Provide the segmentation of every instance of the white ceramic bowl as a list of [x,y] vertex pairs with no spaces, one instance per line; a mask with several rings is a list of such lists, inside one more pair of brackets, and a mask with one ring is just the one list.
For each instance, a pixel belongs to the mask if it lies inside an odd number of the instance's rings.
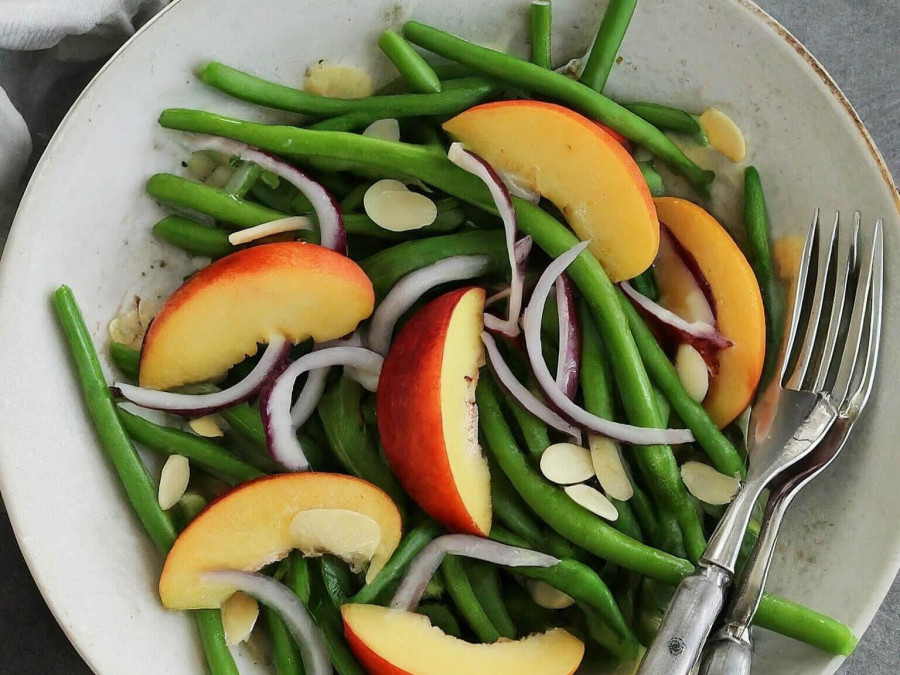
[[[98,345],[105,343],[105,324],[131,292],[167,294],[187,264],[184,257],[152,240],[149,229],[162,212],[143,192],[144,180],[154,172],[172,170],[183,157],[177,135],[158,129],[154,119],[165,106],[190,106],[266,118],[261,112],[203,87],[191,73],[203,61],[214,58],[285,83],[300,84],[306,65],[319,58],[341,59],[387,78],[388,65],[375,48],[376,36],[412,16],[485,44],[525,51],[527,0],[464,1],[296,0],[181,0],[133,38],[100,73],[69,113],[36,169],[6,247],[0,281],[0,487],[28,565],[56,617],[84,658],[99,673],[200,673],[202,658],[191,622],[183,615],[163,611],[155,592],[161,560],[133,516],[89,425],[50,305],[50,293],[62,282],[73,287]],[[734,116],[749,138],[749,160],[761,169],[777,232],[803,232],[816,206],[826,211],[861,209],[864,219],[885,218],[888,253],[885,340],[879,380],[900,381],[900,365],[892,340],[900,315],[900,298],[892,293],[900,276],[897,198],[885,165],[846,100],[812,57],[782,28],[746,0],[648,0],[640,4],[608,88],[616,96],[674,103],[691,109],[713,104]],[[861,634],[873,616],[900,564],[900,496],[894,438],[900,403],[882,384],[841,460],[798,500],[783,533],[771,589],[845,621]],[[585,52],[606,2],[598,0],[554,0],[554,49],[558,61]],[[762,638],[756,673],[832,674],[840,660],[773,635]],[[721,203],[739,172],[723,170],[717,189],[719,215],[735,226],[735,209]],[[242,672],[262,672],[245,655]]]

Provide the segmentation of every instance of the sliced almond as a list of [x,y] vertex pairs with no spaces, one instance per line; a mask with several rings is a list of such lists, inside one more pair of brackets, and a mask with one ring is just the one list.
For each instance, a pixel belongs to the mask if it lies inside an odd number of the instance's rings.
[[134,296],[129,304],[121,308],[119,312],[110,322],[108,326],[108,332],[110,339],[134,349],[140,348],[145,332],[156,312],[155,304],[143,300],[138,296]]
[[367,215],[380,227],[393,232],[403,232],[418,229],[433,223],[437,216],[437,208],[434,202],[426,196],[409,190],[404,183],[391,179],[384,179],[373,184],[364,194],[364,208]]
[[214,438],[223,437],[224,433],[220,425],[218,415],[207,415],[207,416],[191,419],[188,424],[192,431],[198,435],[207,438]]
[[565,609],[575,604],[575,600],[571,597],[546,583],[538,580],[528,580],[527,584],[527,588],[534,602],[541,607],[552,610]]
[[699,119],[710,145],[733,162],[738,163],[744,160],[746,153],[746,146],[744,137],[740,129],[734,121],[722,111],[711,107],[703,113]]
[[379,526],[372,518],[358,512],[342,509],[312,509],[298,512],[290,524],[290,530],[295,546],[308,556],[316,556],[324,554],[333,554],[348,563],[355,572],[361,571],[371,559],[380,543],[381,533]]
[[164,510],[168,510],[178,502],[186,491],[190,477],[190,468],[188,459],[180,455],[171,455],[167,459],[162,469],[158,489],[158,504]]
[[626,501],[632,498],[634,491],[622,458],[619,444],[605,437],[591,434],[589,438],[590,451],[593,469],[601,486],[609,497],[622,501]]
[[497,169],[497,173],[508,190],[511,195],[519,197],[533,204],[538,204],[541,198],[540,194],[527,185],[524,179],[512,173]]
[[250,637],[259,615],[259,607],[257,601],[248,594],[238,591],[228,598],[221,607],[221,615],[225,636],[226,643],[230,646],[237,645],[245,641]]
[[305,75],[304,88],[312,93],[324,96],[351,99],[367,97],[372,94],[374,87],[371,76],[367,72],[355,67],[333,63],[321,60],[308,68]]
[[546,448],[541,456],[540,463],[541,472],[548,480],[561,485],[567,485],[587,481],[595,475],[590,452],[581,446],[571,443],[557,443]]
[[228,164],[219,164],[209,175],[204,181],[207,186],[215,188],[223,188],[230,180],[234,174],[235,168]]
[[700,501],[713,505],[722,505],[730,503],[737,493],[740,486],[740,479],[722,474],[710,466],[701,462],[690,461],[681,466],[682,479],[689,492]]
[[571,485],[564,488],[567,495],[574,501],[581,506],[602,518],[609,521],[614,521],[618,519],[618,511],[616,508],[603,493],[585,484],[580,484],[576,485]]
[[400,129],[398,120],[391,118],[385,119],[377,120],[369,125],[361,135],[369,137],[396,142],[400,141]]
[[259,225],[233,232],[229,236],[229,243],[236,246],[248,243],[263,238],[288,232],[313,229],[313,223],[310,218],[303,216],[293,216],[263,223]]
[[204,151],[197,151],[192,153],[186,162],[188,171],[192,176],[201,181],[205,181],[219,165],[218,161],[208,153]]
[[677,350],[675,360],[675,368],[680,380],[689,396],[698,402],[702,402],[707,394],[709,386],[709,372],[705,361],[698,351],[689,344],[681,344]]

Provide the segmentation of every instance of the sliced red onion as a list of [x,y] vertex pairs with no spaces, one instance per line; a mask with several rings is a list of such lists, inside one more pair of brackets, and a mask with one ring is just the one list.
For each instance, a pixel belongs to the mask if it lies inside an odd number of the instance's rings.
[[339,252],[346,255],[347,251],[346,234],[339,205],[325,187],[294,166],[270,154],[252,146],[233,140],[211,136],[205,136],[197,142],[199,149],[219,152],[255,163],[263,169],[276,175],[290,183],[309,199],[317,216],[322,246]]
[[485,307],[488,307],[499,301],[509,297],[511,292],[510,287],[507,285],[496,293],[486,298],[485,303]]
[[702,321],[690,322],[682,318],[673,312],[654,302],[634,289],[628,282],[621,282],[619,285],[627,297],[637,306],[660,323],[674,331],[684,338],[702,340],[719,349],[725,349],[732,346],[732,342],[718,331],[715,326]]
[[425,546],[410,564],[392,599],[390,608],[411,611],[417,606],[428,583],[434,575],[446,555],[458,555],[510,567],[551,567],[561,562],[558,558],[536,551],[508,545],[492,540],[472,535],[455,534],[438,537]]
[[555,282],[559,329],[559,347],[557,363],[556,383],[559,388],[570,400],[574,400],[577,391],[580,365],[580,334],[576,312],[574,295],[572,284],[567,275],[561,274]]
[[532,204],[536,205],[540,202],[541,196],[539,193],[531,189],[522,183],[518,176],[511,173],[500,170],[495,170],[499,178],[500,178],[510,194],[525,200]]
[[539,399],[520,382],[516,378],[500,354],[493,336],[485,331],[481,336],[485,347],[489,365],[495,374],[500,385],[521,405],[529,412],[549,426],[570,436],[580,445],[582,438],[581,430],[569,423]]
[[253,597],[264,605],[275,611],[283,621],[295,640],[300,652],[305,672],[311,675],[331,675],[333,670],[329,654],[322,635],[321,631],[297,595],[287,586],[276,580],[258,573],[254,573],[237,570],[216,570],[203,573],[206,579],[230,586]]
[[314,412],[324,393],[327,377],[331,368],[321,368],[310,371],[306,381],[291,409],[291,418],[294,428],[298,429],[306,423]]
[[658,429],[639,427],[604,419],[590,413],[568,399],[558,387],[543,358],[541,346],[541,321],[547,298],[556,280],[591,242],[584,240],[551,262],[538,281],[529,304],[525,310],[523,320],[526,348],[532,368],[539,384],[552,404],[564,415],[575,423],[595,433],[623,442],[638,445],[675,444],[691,442],[695,439],[689,429]]
[[309,353],[294,362],[263,388],[260,394],[260,413],[266,437],[267,446],[270,456],[292,472],[309,470],[309,465],[296,434],[298,426],[294,425],[291,413],[291,399],[295,381],[302,373],[334,366],[351,366],[364,371],[379,373],[383,364],[383,357],[369,350],[358,347],[331,347]]
[[453,143],[448,152],[448,159],[459,167],[481,179],[488,188],[504,225],[511,274],[510,293],[508,305],[508,315],[506,319],[500,319],[490,314],[485,314],[485,326],[491,330],[513,338],[518,336],[520,332],[518,321],[521,312],[524,287],[523,264],[520,268],[515,252],[517,229],[517,216],[508,189],[492,167],[486,162],[475,154],[465,150],[460,143]]
[[378,353],[384,355],[388,352],[396,323],[404,313],[408,310],[428,291],[441,284],[473,278],[486,272],[490,265],[490,257],[483,255],[469,255],[448,257],[408,274],[395,284],[373,315],[368,330],[368,347]]
[[203,416],[240,403],[254,396],[282,365],[288,357],[290,343],[282,336],[272,336],[260,360],[247,377],[229,388],[213,393],[197,395],[168,392],[143,388],[125,383],[117,383],[113,386],[123,397],[141,407],[159,410],[195,417]]

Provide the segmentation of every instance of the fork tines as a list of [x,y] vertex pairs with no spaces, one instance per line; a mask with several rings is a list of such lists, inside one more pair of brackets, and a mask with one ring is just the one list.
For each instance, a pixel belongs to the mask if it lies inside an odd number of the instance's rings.
[[831,226],[822,225],[817,209],[804,246],[790,321],[782,350],[782,383],[784,388],[830,394],[834,403],[842,413],[862,407],[871,389],[880,338],[883,288],[883,223],[880,219],[870,228],[862,227],[860,215],[857,211],[849,225],[837,213]]

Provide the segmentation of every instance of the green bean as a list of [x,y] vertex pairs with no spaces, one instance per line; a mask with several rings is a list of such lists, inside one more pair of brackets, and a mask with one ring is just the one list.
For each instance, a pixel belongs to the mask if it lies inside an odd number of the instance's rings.
[[204,225],[188,218],[173,215],[160,220],[153,228],[153,234],[160,239],[177,247],[193,255],[217,258],[227,255],[235,250],[228,238],[229,233],[225,230],[217,227]]
[[763,598],[754,621],[756,625],[806,643],[833,654],[848,656],[852,653],[859,640],[848,627],[832,618],[780,597],[766,594]]
[[634,494],[629,501],[642,532],[649,543],[656,545],[658,538],[658,534],[659,527],[654,509],[650,499],[644,491],[639,485],[633,483]]
[[533,0],[530,4],[531,34],[531,60],[533,64],[546,69],[552,69],[551,35],[552,31],[552,6],[550,0]]
[[164,553],[168,551],[176,537],[176,531],[170,516],[159,507],[156,488],[149,473],[143,464],[117,414],[117,407],[105,379],[88,331],[71,289],[62,285],[56,292],[53,299],[58,318],[70,348],[73,361],[76,367],[85,403],[107,456],[112,463],[134,509],[154,543]]
[[585,85],[598,92],[603,91],[637,4],[637,0],[611,0],[605,12],[583,70],[579,80]]
[[696,117],[682,110],[661,104],[645,102],[624,103],[622,106],[661,130],[687,134],[699,140],[701,145],[707,145],[704,133]]
[[745,171],[745,200],[744,217],[748,240],[749,257],[760,288],[766,313],[766,350],[764,367],[761,382],[768,382],[775,366],[785,325],[785,307],[783,289],[778,280],[771,253],[771,228],[764,194],[758,170],[751,165]]
[[627,138],[647,148],[688,179],[697,188],[703,191],[714,178],[714,173],[700,168],[687,158],[673,142],[654,126],[591,88],[562,75],[493,50],[475,45],[426,25],[411,21],[404,25],[403,34],[408,40],[443,57],[472,67],[488,75],[558,100],[614,129]]
[[329,388],[321,398],[317,411],[332,450],[346,471],[381,488],[402,508],[407,501],[406,494],[392,473],[386,461],[379,452],[376,440],[362,418],[362,402],[364,391],[361,385],[348,377],[342,377],[335,385]]
[[350,571],[346,563],[330,555],[326,555],[317,559],[323,587],[335,607],[340,608],[353,595],[354,585],[358,588],[359,584]]
[[245,228],[286,217],[284,213],[241,199],[236,198],[223,191],[171,174],[156,174],[149,179],[146,185],[146,190],[149,195],[162,202],[179,206],[210,215],[216,219],[227,222],[239,228]]
[[727,475],[745,474],[744,464],[734,447],[712,420],[702,406],[687,394],[673,365],[657,341],[652,332],[638,312],[620,291],[619,296],[620,305],[627,319],[630,330],[648,372],[680,418],[694,434],[696,440],[703,449],[717,470]]
[[382,299],[398,280],[408,274],[449,256],[460,255],[486,254],[490,256],[494,273],[498,273],[508,268],[505,240],[502,231],[485,231],[483,232],[469,232],[442,236],[402,243],[369,257],[360,264],[362,268],[372,281],[378,302]]
[[501,592],[501,586],[498,567],[481,561],[470,560],[464,562],[464,568],[473,590],[487,616],[502,638],[515,639],[517,633],[516,628],[505,606]]
[[[633,447],[630,454],[659,505],[660,510],[674,515],[681,529],[692,560],[696,560],[702,553],[706,545],[701,522],[689,498],[674,457],[668,446]],[[580,318],[584,367],[580,370],[582,388],[586,409],[596,415],[609,419],[614,418],[612,372],[595,325],[588,313],[586,303],[580,305]],[[654,400],[653,407],[658,415],[646,417],[656,425],[662,425],[663,420]]]
[[195,492],[186,492],[179,500],[172,509],[172,516],[175,524],[179,531],[184,530],[193,520],[208,505],[208,501],[201,495]]
[[539,548],[544,536],[541,526],[534,518],[526,505],[510,483],[508,478],[500,471],[492,466],[491,471],[491,496],[494,513],[497,520],[510,531],[528,541],[531,547]]
[[622,636],[608,626],[603,620],[600,614],[593,607],[579,602],[578,607],[584,619],[584,624],[589,638],[612,654],[619,663],[634,661],[639,656],[640,646],[637,637],[629,630],[629,636]]
[[123,427],[132,439],[150,449],[167,455],[178,454],[217,474],[243,482],[266,475],[253,466],[235,457],[225,449],[210,440],[172,428],[159,425],[119,408],[118,417]]
[[308,608],[320,630],[334,669],[340,675],[366,675],[366,671],[359,664],[346,642],[343,631],[343,625],[338,606],[335,605],[323,586],[322,579],[317,575],[310,575],[311,595]]
[[559,622],[555,612],[536,604],[528,593],[516,583],[503,585],[503,600],[512,619],[522,635],[527,635],[544,632],[549,629],[558,627]]
[[403,94],[349,99],[326,97],[264,80],[217,62],[210,62],[201,69],[199,76],[203,82],[234,97],[266,107],[306,114],[325,116],[334,116],[352,113],[368,113],[377,115],[376,119],[408,116],[454,114],[479,102],[497,91],[497,85],[482,78],[471,78],[465,83],[457,83],[456,87],[439,93],[419,94]]
[[116,341],[110,341],[108,346],[111,359],[116,366],[126,378],[132,381],[138,381],[140,366],[140,354],[139,350],[132,349],[121,343]]
[[637,518],[631,506],[630,501],[624,501],[612,498],[610,500],[616,508],[618,514],[618,518],[613,524],[616,529],[626,535],[640,542],[644,542],[644,536]]
[[416,612],[428,617],[432,625],[438,628],[444,633],[458,638],[462,638],[462,631],[456,617],[446,605],[442,603],[429,602],[420,604],[417,608]]
[[481,375],[476,394],[481,425],[489,451],[527,504],[558,533],[589,552],[632,570],[676,583],[693,568],[689,563],[644,545],[617,531],[613,527],[577,505],[561,490],[544,479],[528,462],[518,448],[500,409],[495,386],[489,377]]
[[265,452],[266,448],[265,434],[258,411],[247,403],[242,403],[221,410],[220,414],[232,430],[258,450]]
[[659,197],[664,195],[666,191],[662,176],[655,170],[653,159],[637,162],[638,166],[650,192],[651,196],[655,197]]
[[440,568],[444,578],[449,593],[458,611],[463,619],[482,643],[493,643],[500,639],[501,635],[488,616],[476,595],[460,559],[451,555],[444,558]]
[[440,80],[434,71],[421,55],[401,36],[393,30],[386,30],[378,40],[378,46],[392,62],[409,85],[411,90],[418,93],[439,93],[442,89]]
[[370,582],[351,598],[349,602],[359,604],[372,604],[382,602],[386,594],[399,580],[412,560],[426,545],[443,531],[440,525],[429,519],[422,523],[405,535],[387,563]]
[[446,593],[446,588],[442,576],[436,573],[428,582],[422,596],[423,601],[429,599],[434,600],[441,599]]
[[[613,595],[608,586],[594,570],[582,563],[572,560],[564,559],[552,567],[525,567],[509,568],[510,572],[531,579],[541,581],[568,595],[577,601],[588,605],[596,610],[603,618],[620,636],[633,639],[632,633],[620,611]],[[497,533],[497,539],[509,545],[522,546],[526,543],[501,531]]]
[[365,194],[371,186],[371,183],[367,182],[359,185],[344,198],[340,203],[340,208],[343,213],[353,212],[363,207]]
[[272,655],[276,675],[305,675],[299,653],[290,632],[279,615],[264,604],[260,609],[264,618],[270,639]]
[[278,187],[273,188],[260,179],[251,189],[250,195],[259,203],[269,208],[282,213],[293,213],[298,214],[309,213],[314,210],[309,200],[292,185],[284,181],[279,181]]
[[285,583],[304,604],[308,606],[311,600],[312,588],[312,580],[309,559],[305,558],[298,550],[290,554],[289,563],[285,577]]
[[659,290],[653,266],[649,268],[639,275],[630,280],[631,285],[640,293],[655,302],[659,299]]
[[233,196],[239,198],[243,198],[262,175],[262,169],[257,165],[251,162],[241,162],[237,167],[229,180],[224,187],[224,191]]
[[[106,455],[113,465],[136,513],[156,546],[164,553],[168,552],[176,538],[176,531],[170,516],[159,507],[156,489],[148,472],[116,414],[117,408],[105,379],[86,325],[71,289],[62,285],[54,294],[53,302],[76,368],[85,402]],[[211,675],[237,675],[238,671],[225,643],[220,614],[217,610],[200,610],[193,613],[198,625],[205,654]]]
[[[469,67],[454,63],[444,63],[433,65],[429,64],[432,69],[443,84],[443,87],[449,87],[453,81],[477,76],[477,72]],[[375,91],[375,95],[405,94],[409,92],[409,84],[401,74],[395,78],[379,88]]]
[[668,511],[660,511],[657,517],[658,528],[657,533],[657,539],[653,542],[655,546],[677,557],[684,558],[688,558],[684,535],[674,514]]

